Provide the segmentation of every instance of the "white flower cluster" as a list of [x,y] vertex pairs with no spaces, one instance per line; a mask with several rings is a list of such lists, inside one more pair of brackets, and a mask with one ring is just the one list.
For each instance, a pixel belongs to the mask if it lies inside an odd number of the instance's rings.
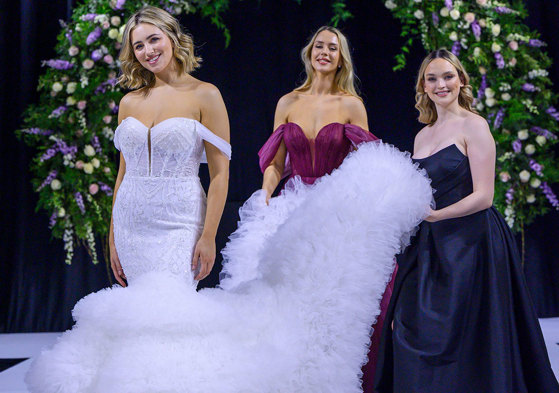
[[505,210],[505,220],[509,227],[512,228],[513,228],[515,220],[515,212],[512,206],[508,205]]
[[528,73],[528,77],[529,79],[533,79],[539,77],[547,77],[548,75],[549,74],[547,70],[541,69],[537,69],[533,70]]
[[539,114],[539,112],[538,108],[534,105],[533,106],[533,101],[530,99],[523,99],[521,101],[531,113],[538,114]]
[[389,9],[390,10],[391,10],[397,7],[397,5],[393,2],[395,1],[389,0],[385,2],[385,7]]
[[96,250],[96,246],[95,237],[92,230],[91,224],[88,222],[86,225],[86,239],[88,246],[89,251],[92,258],[92,263],[97,264],[98,263],[98,259]]
[[66,250],[66,256],[65,263],[69,265],[71,264],[73,257],[74,252],[73,243],[73,236],[74,232],[69,221],[66,221],[66,228],[63,235],[64,247],[65,252]]
[[102,130],[101,134],[106,138],[110,140],[113,140],[114,138],[114,131],[109,127],[104,127]]
[[510,90],[511,89],[511,85],[507,83],[502,83],[501,85],[500,83],[499,89],[501,92],[505,92]]

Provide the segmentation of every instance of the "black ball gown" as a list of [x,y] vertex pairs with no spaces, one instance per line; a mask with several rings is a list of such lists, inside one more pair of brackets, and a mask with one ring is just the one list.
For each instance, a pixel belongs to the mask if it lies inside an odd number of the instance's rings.
[[[545,393],[559,392],[559,386],[551,368],[538,320],[527,289],[514,237],[504,220],[495,208],[491,207],[468,216],[431,223],[423,222],[412,242],[398,258],[399,268],[391,301],[385,321],[394,321],[394,331],[388,322],[384,326],[375,379],[376,392],[427,393],[520,393],[524,392]],[[428,157],[414,160],[428,172],[432,181],[437,210],[450,205],[472,193],[473,187],[468,159],[454,144]]]

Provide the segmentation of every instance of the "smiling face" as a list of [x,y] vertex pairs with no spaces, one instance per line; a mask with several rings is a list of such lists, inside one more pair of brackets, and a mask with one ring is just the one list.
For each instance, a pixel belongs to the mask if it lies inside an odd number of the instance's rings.
[[429,63],[425,70],[423,86],[425,91],[429,97],[434,103],[442,106],[446,106],[458,99],[460,93],[460,89],[464,84],[460,77],[456,68],[447,60],[440,58],[436,58]]
[[327,73],[332,72],[336,72],[340,63],[340,47],[337,35],[334,33],[327,30],[324,30],[317,35],[312,47],[311,56],[311,63],[314,71]]
[[175,61],[173,51],[173,47],[170,39],[163,31],[154,25],[149,23],[139,23],[133,30],[131,34],[131,41],[135,56],[142,66],[155,74],[160,73]]

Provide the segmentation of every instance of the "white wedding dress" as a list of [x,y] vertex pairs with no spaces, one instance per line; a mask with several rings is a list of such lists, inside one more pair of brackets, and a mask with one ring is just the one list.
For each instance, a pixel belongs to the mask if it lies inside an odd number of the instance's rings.
[[361,393],[361,367],[367,355],[371,327],[379,311],[379,303],[394,267],[393,256],[408,243],[416,225],[424,218],[433,196],[428,180],[407,155],[384,143],[363,143],[330,175],[323,176],[311,187],[295,179],[267,206],[259,190],[242,207],[240,223],[223,253],[225,260],[220,288],[196,291],[190,264],[194,246],[202,230],[206,197],[198,179],[198,165],[204,158],[203,140],[213,144],[230,158],[230,146],[196,120],[173,117],[149,129],[133,117],[125,119],[115,131],[115,146],[124,153],[127,169],[113,209],[116,249],[130,285],[126,288],[115,286],[84,297],[72,312],[77,324],[60,338],[57,344],[37,357],[25,379],[31,392],[54,393],[171,393]]

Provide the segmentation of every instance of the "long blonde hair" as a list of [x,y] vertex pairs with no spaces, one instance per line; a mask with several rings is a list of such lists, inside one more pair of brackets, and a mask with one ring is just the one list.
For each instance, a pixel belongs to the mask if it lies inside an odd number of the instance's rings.
[[173,45],[173,54],[178,66],[179,73],[189,73],[200,66],[202,59],[194,55],[194,46],[192,37],[182,31],[179,21],[166,11],[156,7],[150,6],[145,6],[130,17],[124,29],[122,41],[122,48],[119,55],[119,59],[121,63],[121,74],[118,81],[122,87],[130,89],[137,89],[143,87],[152,88],[155,82],[155,77],[153,73],[143,67],[135,57],[131,37],[133,29],[141,23],[148,23],[154,25],[165,33],[169,38]]
[[313,81],[315,72],[312,66],[311,55],[313,46],[317,37],[321,32],[326,31],[336,34],[339,44],[339,48],[341,56],[341,62],[340,67],[336,72],[334,84],[339,91],[346,93],[361,99],[355,87],[355,77],[348,41],[341,31],[334,27],[328,26],[321,26],[314,34],[307,44],[301,51],[301,58],[305,66],[306,78],[303,84],[296,88],[295,91],[306,91],[310,89]]
[[444,59],[454,66],[463,85],[460,89],[458,100],[459,105],[470,112],[477,113],[477,111],[472,107],[474,99],[471,85],[469,84],[470,78],[468,74],[459,59],[451,52],[443,48],[433,51],[423,60],[418,73],[416,84],[416,93],[415,97],[416,101],[415,108],[419,110],[419,115],[418,119],[421,123],[430,125],[434,124],[438,117],[435,105],[424,90],[425,76],[426,69],[430,62],[438,58]]

